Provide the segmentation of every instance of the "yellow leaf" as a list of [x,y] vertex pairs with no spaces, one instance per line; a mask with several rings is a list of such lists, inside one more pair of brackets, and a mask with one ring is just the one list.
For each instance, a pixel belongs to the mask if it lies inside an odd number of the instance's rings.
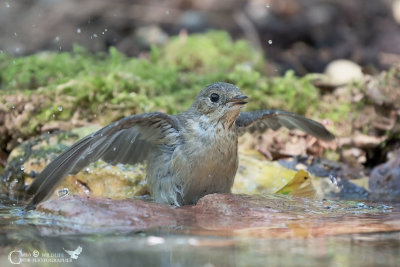
[[313,186],[311,180],[311,178],[308,172],[303,170],[299,170],[293,177],[290,181],[279,190],[275,193],[301,197],[314,198],[316,195],[316,191]]
[[261,160],[257,154],[246,153],[246,155],[242,154],[239,155],[239,166],[233,187],[232,192],[242,194],[255,194],[274,193],[285,186],[295,175],[297,171],[285,168],[276,162],[270,162],[265,160]]

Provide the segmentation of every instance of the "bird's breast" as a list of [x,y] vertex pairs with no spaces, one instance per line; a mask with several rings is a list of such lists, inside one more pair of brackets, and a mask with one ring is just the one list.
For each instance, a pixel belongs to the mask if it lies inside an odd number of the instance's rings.
[[184,184],[184,199],[187,204],[195,203],[201,197],[207,194],[216,193],[230,192],[236,172],[238,163],[237,156],[237,132],[224,128],[223,125],[216,125],[205,128],[200,125],[194,123],[183,136],[185,141],[174,160],[179,167],[180,172],[179,174]]

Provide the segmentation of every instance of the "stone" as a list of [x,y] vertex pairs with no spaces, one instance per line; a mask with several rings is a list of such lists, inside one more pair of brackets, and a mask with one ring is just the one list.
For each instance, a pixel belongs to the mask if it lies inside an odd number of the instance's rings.
[[[113,166],[102,161],[98,161],[89,165],[88,167],[75,175],[70,175],[63,180],[53,193],[52,198],[56,198],[62,195],[76,194],[86,196],[99,196],[112,198],[116,199],[147,195],[149,194],[145,177],[146,175],[143,165],[126,165],[120,164]],[[29,185],[33,180],[37,173],[40,173],[46,165],[65,149],[81,138],[98,129],[98,126],[88,126],[79,128],[69,132],[63,132],[52,134],[45,134],[24,142],[13,150],[10,155],[8,164],[2,175],[3,181],[7,180],[8,187],[16,184],[11,180],[15,179],[17,184],[22,184]]]
[[[161,227],[178,233],[204,235],[228,235],[253,237],[302,238],[307,238],[355,233],[387,232],[400,230],[400,206],[370,205],[360,202],[311,201],[307,199],[278,195],[256,195],[212,194],[201,198],[195,206],[185,206],[177,208],[167,205],[131,199],[120,200],[75,196],[62,199],[52,199],[39,204],[36,211],[40,213],[42,220],[49,216],[53,223],[58,220],[62,223],[62,233],[98,233],[112,231],[124,232],[151,229]],[[39,228],[43,235],[50,235],[58,231],[55,227],[49,227],[43,224]],[[362,214],[368,215],[368,219],[363,219]],[[379,220],[385,220],[383,224]],[[359,219],[355,220],[356,215]]]
[[339,59],[333,61],[326,66],[325,72],[331,84],[338,86],[345,85],[357,81],[362,81],[364,75],[363,74],[360,66],[352,61],[344,59]]
[[155,25],[151,25],[147,26],[140,27],[135,31],[134,36],[135,40],[137,44],[140,48],[148,49],[153,45],[157,45],[157,46],[165,44],[168,40],[169,38],[167,34],[159,27]]
[[371,173],[369,182],[369,186],[372,192],[384,194],[386,199],[391,196],[395,199],[400,195],[400,150],[392,152],[387,162],[379,165],[373,169]]

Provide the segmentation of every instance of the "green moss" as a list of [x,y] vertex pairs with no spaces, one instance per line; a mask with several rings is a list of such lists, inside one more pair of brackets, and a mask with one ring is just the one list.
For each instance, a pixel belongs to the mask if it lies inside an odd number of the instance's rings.
[[[148,59],[140,58],[129,58],[118,52],[115,48],[111,48],[108,53],[91,54],[81,47],[75,47],[72,52],[54,53],[41,53],[17,58],[2,54],[0,56],[0,99],[4,104],[6,95],[23,94],[35,107],[26,118],[26,124],[22,123],[21,136],[25,138],[39,133],[41,126],[51,121],[69,121],[74,115],[76,119],[88,120],[101,117],[101,125],[127,115],[157,110],[175,114],[189,107],[198,91],[206,85],[218,81],[232,82],[240,87],[251,99],[248,109],[269,108],[280,108],[303,114],[317,105],[319,94],[317,89],[312,85],[310,76],[299,78],[291,72],[287,72],[283,77],[269,78],[264,75],[265,64],[260,53],[255,52],[245,40],[233,41],[226,32],[213,31],[205,34],[196,34],[185,37],[175,37],[163,47],[152,47]],[[35,95],[41,95],[40,100],[34,98]],[[15,105],[19,103],[9,103],[6,105]]]
[[59,84],[74,78],[76,74],[82,71],[87,71],[93,67],[95,62],[98,60],[83,49],[77,46],[72,53],[67,52],[59,53],[49,53],[45,52],[25,57],[12,57],[5,54],[1,54],[0,59],[0,86],[1,90],[7,90],[19,89],[17,90],[34,89],[51,84]]
[[253,64],[257,64],[261,58],[259,54],[253,52],[251,47],[246,41],[239,41],[233,42],[230,37],[226,32],[211,32],[206,35],[200,34],[195,34],[187,38],[176,37],[171,40],[158,55],[155,59],[165,66],[174,66],[182,71],[192,71],[204,73],[210,73],[223,70],[231,69],[236,65],[245,62],[250,62]]
[[318,89],[311,84],[312,76],[305,76],[301,78],[295,76],[293,71],[289,71],[282,77],[267,78],[258,72],[250,69],[244,66],[238,66],[229,76],[229,81],[237,85],[252,98],[248,107],[253,110],[263,108],[267,108],[284,109],[301,114],[305,114],[309,110],[315,109],[318,105],[319,93]]

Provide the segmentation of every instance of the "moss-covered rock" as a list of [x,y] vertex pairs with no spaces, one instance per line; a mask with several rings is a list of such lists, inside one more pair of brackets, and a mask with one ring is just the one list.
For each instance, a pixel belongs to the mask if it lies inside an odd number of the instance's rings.
[[[91,164],[76,175],[69,175],[57,188],[54,192],[53,197],[56,197],[65,193],[72,194],[108,197],[116,199],[148,194],[148,190],[143,166],[139,165],[135,166],[123,165],[112,166],[104,162],[100,161]],[[12,191],[18,192],[31,183],[38,173],[42,171],[46,165],[68,147],[81,138],[100,128],[92,125],[91,127],[78,128],[70,132],[64,132],[52,134],[45,134],[24,142],[13,150],[9,157],[9,163],[3,174],[3,188]]]
[[316,103],[319,95],[318,90],[312,85],[310,77],[296,78],[292,72],[288,72],[284,77],[268,78],[263,74],[265,64],[260,53],[255,52],[245,40],[233,41],[227,33],[213,31],[208,33],[174,37],[164,47],[153,47],[147,58],[127,58],[112,47],[108,53],[92,54],[80,47],[75,47],[74,52],[50,53],[42,53],[16,58],[0,53],[0,148],[4,151],[9,151],[23,140],[47,130],[59,129],[66,130],[90,122],[98,122],[103,125],[120,118],[131,114],[158,110],[174,114],[188,108],[198,91],[206,85],[218,81],[224,81],[237,84],[251,99],[249,109],[266,108],[281,108],[304,114]]

